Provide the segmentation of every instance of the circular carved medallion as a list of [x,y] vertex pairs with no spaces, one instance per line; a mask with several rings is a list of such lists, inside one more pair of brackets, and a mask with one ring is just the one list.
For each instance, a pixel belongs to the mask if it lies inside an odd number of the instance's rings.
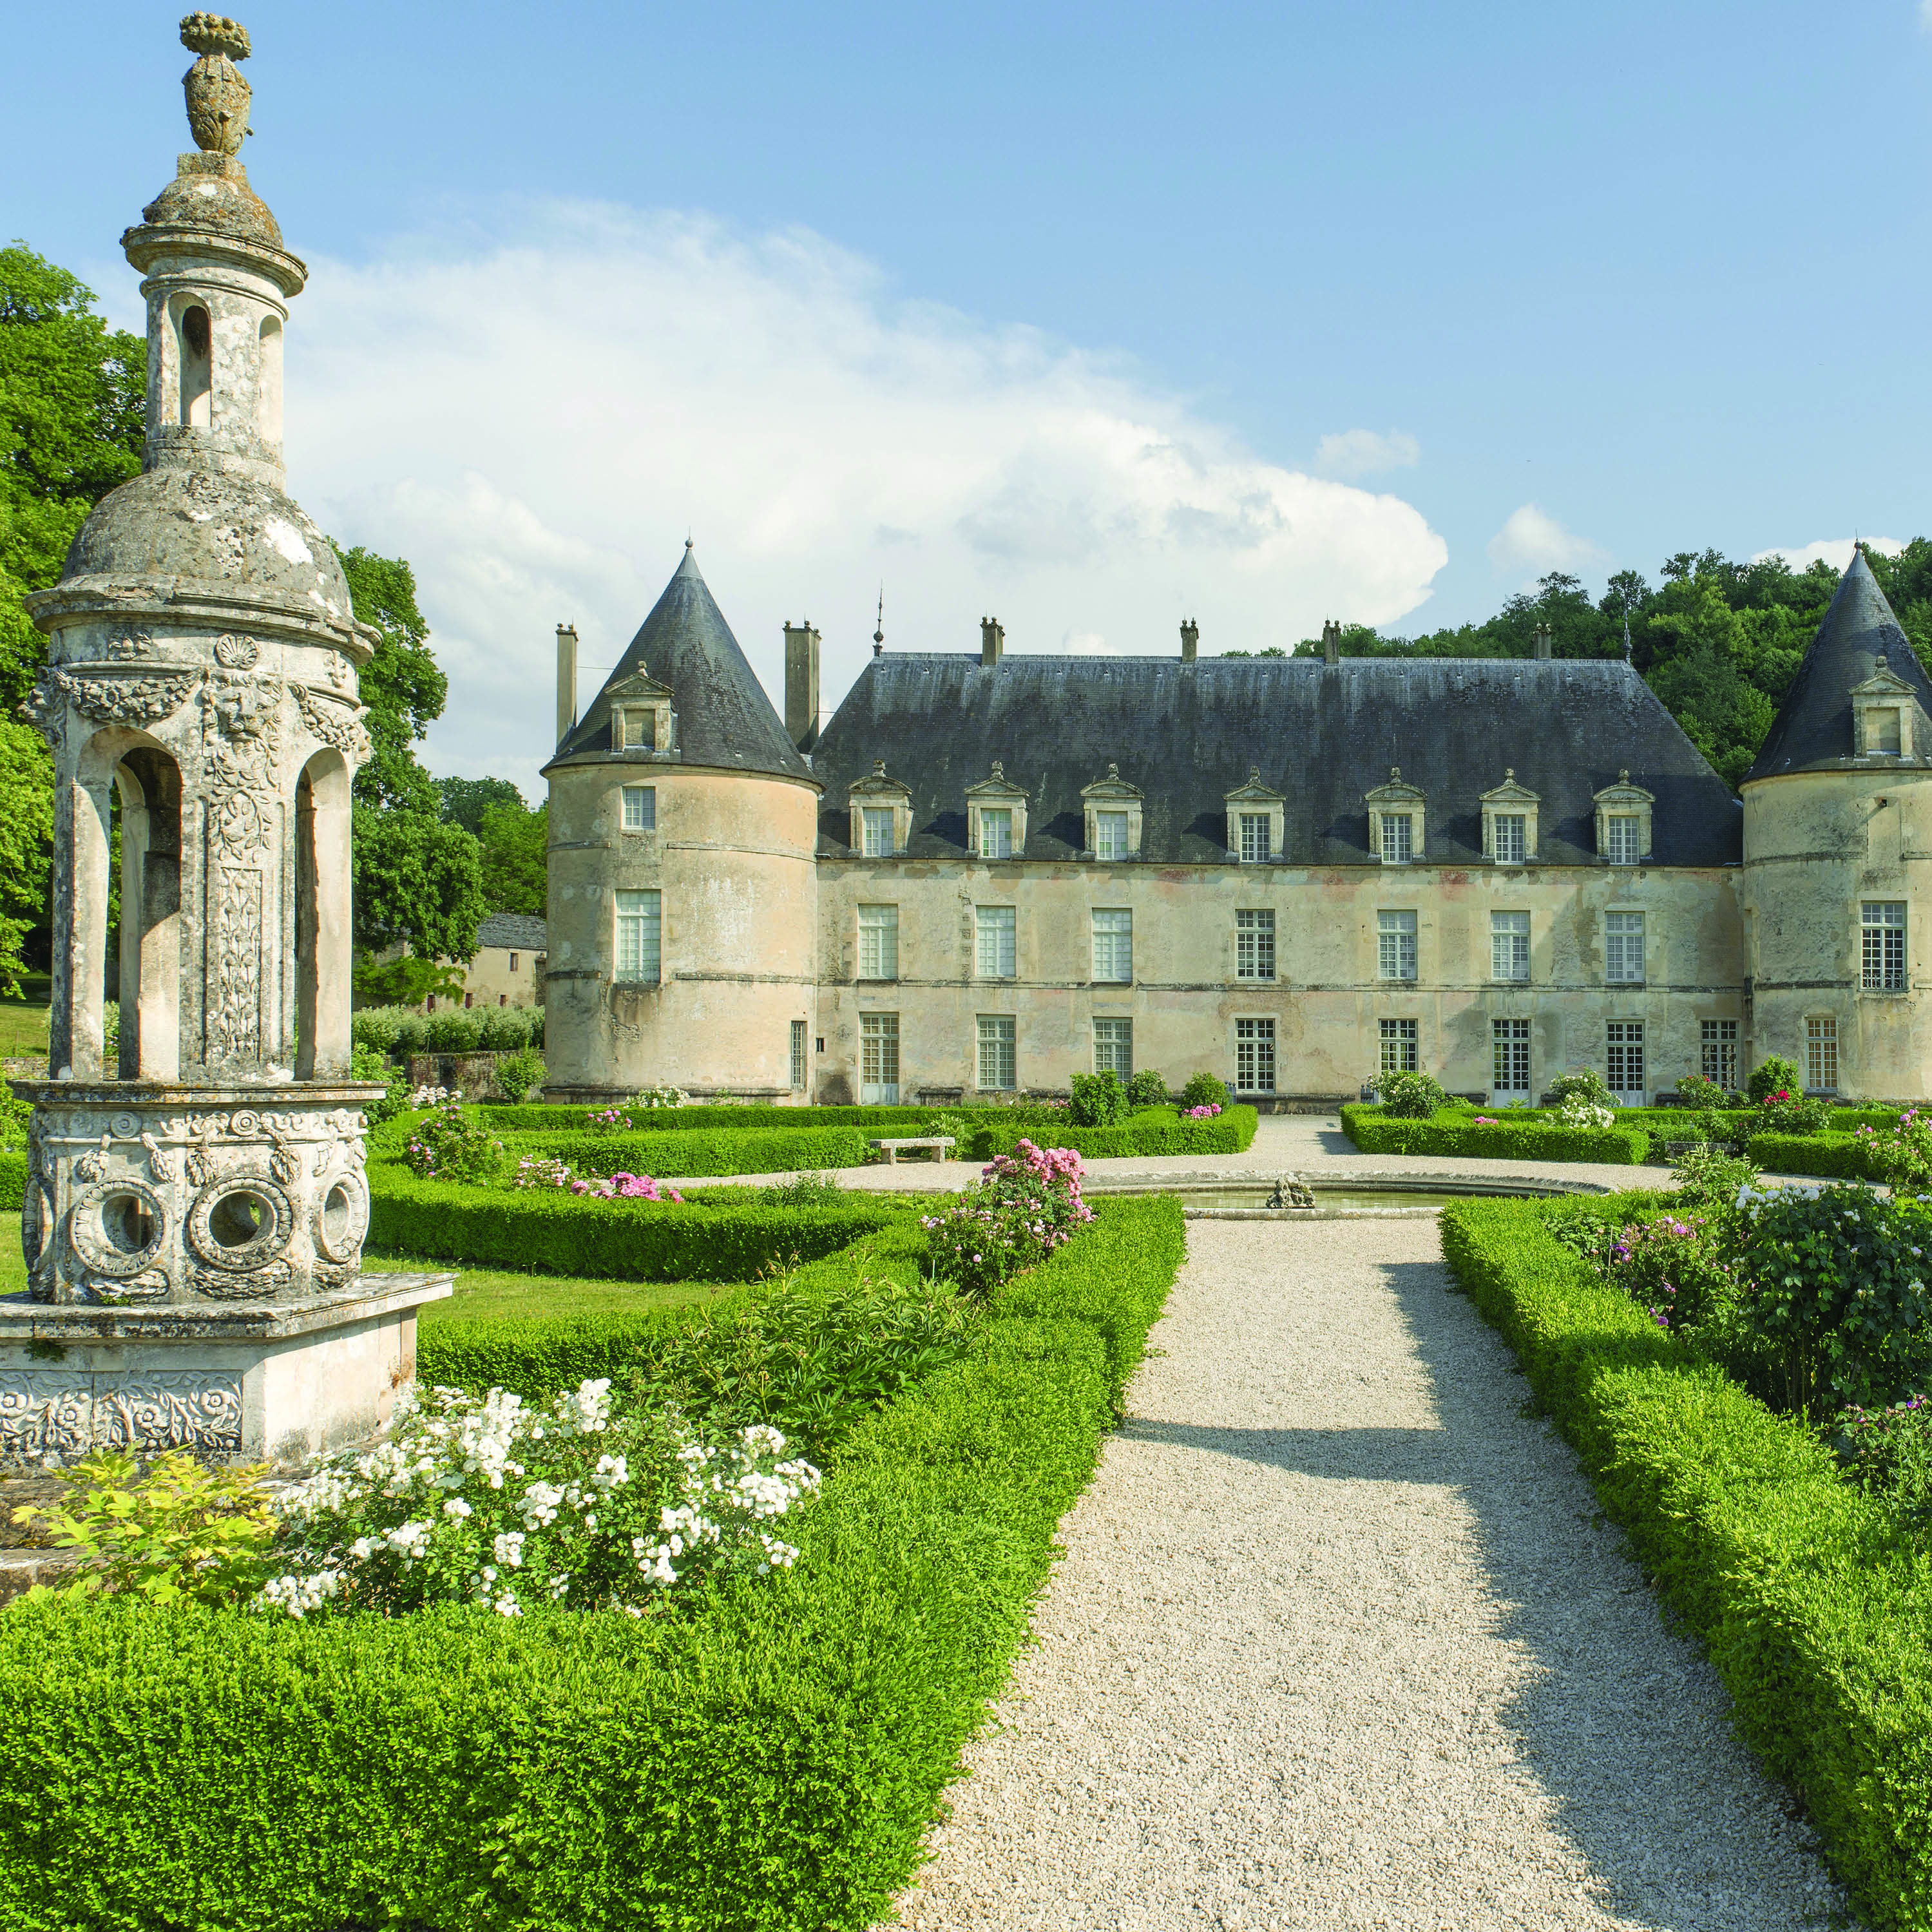
[[368,1225],[370,1203],[367,1184],[362,1174],[351,1168],[322,1186],[322,1198],[311,1211],[313,1237],[317,1250],[332,1262],[348,1263],[357,1255]]
[[153,1262],[162,1250],[167,1229],[167,1212],[160,1196],[145,1182],[122,1176],[98,1181],[83,1190],[75,1200],[68,1219],[68,1240],[73,1249],[89,1269],[104,1275],[123,1278],[136,1274]]
[[239,1109],[231,1117],[229,1125],[230,1132],[237,1138],[251,1138],[259,1136],[261,1130],[259,1114],[254,1109]]
[[295,1210],[286,1193],[273,1180],[260,1175],[230,1174],[220,1176],[202,1188],[190,1210],[187,1226],[188,1238],[196,1255],[214,1268],[235,1273],[250,1272],[280,1255],[289,1244],[296,1223]]
[[141,1131],[140,1118],[132,1112],[122,1112],[113,1114],[109,1125],[116,1139],[131,1140],[139,1138]]
[[226,634],[217,638],[214,646],[215,656],[223,666],[234,669],[252,668],[260,657],[259,646],[254,638],[244,634]]

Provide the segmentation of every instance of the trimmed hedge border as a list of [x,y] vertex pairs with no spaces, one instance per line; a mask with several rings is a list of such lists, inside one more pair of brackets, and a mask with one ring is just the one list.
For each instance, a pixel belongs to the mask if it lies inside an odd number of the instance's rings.
[[717,1132],[590,1132],[580,1129],[560,1133],[506,1132],[500,1136],[509,1154],[563,1159],[579,1172],[648,1172],[654,1175],[694,1178],[851,1168],[866,1165],[872,1158],[866,1134],[854,1127],[835,1127],[782,1131],[729,1130]]
[[1011,1126],[994,1120],[980,1125],[978,1112],[966,1115],[970,1124],[962,1148],[955,1150],[963,1157],[983,1160],[1012,1151],[1022,1138],[1074,1150],[1087,1160],[1171,1154],[1220,1154],[1246,1151],[1257,1132],[1258,1111],[1250,1105],[1228,1106],[1219,1116],[1199,1120],[1183,1118],[1174,1108],[1150,1108],[1118,1126],[1080,1129],[1058,1119],[1048,1127]]
[[1826,1178],[1879,1181],[1884,1178],[1872,1162],[1865,1144],[1852,1134],[1824,1132],[1809,1136],[1765,1134],[1752,1136],[1747,1146],[1748,1158],[1766,1172],[1815,1175]]
[[1534,1118],[1519,1122],[1504,1118],[1494,1125],[1475,1125],[1466,1112],[1444,1110],[1428,1120],[1389,1118],[1378,1106],[1351,1102],[1340,1109],[1342,1128],[1360,1151],[1372,1154],[1438,1155],[1497,1159],[1642,1165],[1649,1156],[1650,1136],[1641,1130],[1618,1126],[1604,1129],[1572,1129],[1544,1124]]
[[536,1132],[544,1133],[712,1132],[747,1129],[771,1132],[796,1132],[843,1127],[874,1132],[917,1129],[940,1109],[920,1108],[689,1105],[676,1108],[628,1107],[620,1102],[616,1107],[632,1124],[628,1130],[591,1126],[587,1109],[579,1102],[569,1105],[484,1105],[475,1109],[478,1118],[499,1134]]
[[1932,1927],[1932,1564],[1902,1544],[1879,1507],[1841,1480],[1832,1451],[1797,1420],[1774,1414],[1740,1386],[1659,1334],[1643,1310],[1600,1284],[1547,1232],[1544,1204],[1481,1200],[1453,1204],[1440,1216],[1444,1255],[1461,1286],[1504,1337],[1669,1605],[1698,1634],[1733,1699],[1739,1732],[1808,1804],[1836,1870],[1875,1925],[1918,1932]]
[[540,1614],[511,1622],[471,1610],[321,1624],[105,1601],[14,1606],[0,1617],[0,1922],[8,1932],[107,1932],[190,1922],[202,1932],[334,1932],[346,1922],[412,1923],[458,1932],[861,1932],[917,1868],[944,1788],[1024,1636],[1059,1520],[1088,1480],[1127,1369],[1138,1358],[1184,1250],[1179,1204],[1156,1198],[1098,1203],[1095,1221],[1044,1265],[999,1292],[976,1348],[862,1423],[790,1533],[803,1557],[790,1573],[715,1587],[669,1618]]
[[0,1150],[0,1211],[20,1211],[24,1206],[28,1160],[26,1150]]

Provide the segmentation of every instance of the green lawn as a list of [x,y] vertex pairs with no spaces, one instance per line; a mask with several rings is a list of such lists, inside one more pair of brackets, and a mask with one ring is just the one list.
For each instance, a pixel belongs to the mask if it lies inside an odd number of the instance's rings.
[[[456,1292],[449,1300],[425,1306],[420,1318],[427,1322],[634,1312],[668,1306],[712,1301],[736,1292],[739,1285],[687,1281],[665,1282],[590,1280],[554,1275],[532,1275],[491,1269],[456,1270]],[[444,1272],[443,1263],[364,1252],[362,1270],[365,1275],[399,1272]]]
[[[25,1293],[27,1285],[26,1264],[19,1240],[10,1238],[10,1228],[4,1238],[0,1238],[0,1296]],[[18,1217],[10,1214],[7,1218],[10,1222]]]
[[50,1008],[46,1004],[34,1004],[0,1000],[0,1058],[45,1055],[49,1043]]

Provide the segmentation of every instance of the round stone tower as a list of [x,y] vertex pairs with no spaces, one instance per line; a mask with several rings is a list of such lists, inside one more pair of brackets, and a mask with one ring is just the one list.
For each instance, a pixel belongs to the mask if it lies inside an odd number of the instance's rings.
[[[208,1453],[298,1454],[370,1428],[413,1364],[412,1304],[448,1289],[415,1281],[376,1299],[361,1294],[357,1264],[369,1211],[361,1104],[378,1090],[346,1082],[350,1058],[350,781],[368,751],[356,681],[373,649],[332,548],[283,487],[283,329],[306,275],[236,157],[248,126],[247,34],[232,20],[196,13],[182,28],[197,58],[184,82],[197,149],[122,240],[148,304],[146,435],[143,471],[99,503],[71,547],[60,584],[27,600],[50,656],[29,706],[52,748],[56,775],[50,1078],[16,1086],[35,1103],[22,1229],[33,1305],[0,1313],[0,1345],[70,1344],[63,1370],[32,1347],[0,1377],[0,1460],[106,1446],[185,1444]],[[121,830],[118,1062],[106,1064],[103,1021],[112,814]]]
[[800,1104],[808,1098],[816,1016],[816,854],[820,785],[770,704],[687,548],[682,562],[608,680],[580,718],[574,703],[574,632],[560,632],[559,746],[546,771],[550,788],[545,1046],[547,1096],[586,1102],[618,1098],[652,1086]]
[[1916,925],[1932,920],[1932,687],[1862,553],[1856,551],[1743,788],[1743,884],[1753,1057],[1793,1060],[1807,1088],[1846,1098],[1923,1100],[1932,1094],[1932,1011],[1921,988]]

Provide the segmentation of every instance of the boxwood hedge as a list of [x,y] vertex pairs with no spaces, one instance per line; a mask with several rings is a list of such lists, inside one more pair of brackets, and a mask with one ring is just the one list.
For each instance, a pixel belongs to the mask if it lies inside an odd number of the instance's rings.
[[1810,1175],[1834,1179],[1881,1180],[1884,1178],[1870,1159],[1867,1144],[1851,1133],[1822,1132],[1814,1135],[1761,1134],[1753,1136],[1748,1143],[1748,1156],[1765,1172]]
[[1178,1204],[1156,1198],[1105,1202],[1076,1240],[996,1297],[976,1348],[862,1423],[793,1529],[802,1558],[789,1574],[716,1586],[673,1616],[643,1619],[550,1612],[510,1622],[473,1610],[314,1624],[192,1609],[142,1610],[118,1600],[17,1606],[0,1616],[0,1922],[10,1932],[112,1932],[192,1924],[200,1932],[336,1932],[346,1923],[410,1924],[446,1932],[827,1932],[871,1926],[917,1865],[944,1788],[1024,1636],[1058,1522],[1090,1474],[1104,1427],[1182,1255]]
[[[933,1109],[918,1108],[693,1105],[676,1108],[626,1107],[619,1102],[616,1110],[630,1121],[629,1132],[704,1132],[745,1129],[778,1132],[841,1127],[860,1129],[872,1135],[916,1132],[932,1117]],[[590,1126],[590,1108],[574,1103],[569,1106],[552,1105],[486,1106],[478,1109],[480,1117],[497,1132],[608,1132],[610,1129]]]
[[1932,1564],[1903,1544],[1880,1507],[1841,1480],[1832,1450],[1798,1420],[1774,1414],[1744,1389],[1659,1332],[1645,1310],[1596,1281],[1550,1234],[1540,1204],[1482,1200],[1452,1204],[1440,1217],[1444,1255],[1462,1286],[1514,1347],[1532,1387],[1577,1451],[1608,1513],[1622,1528],[1672,1608],[1701,1640],[1733,1697],[1739,1731],[1808,1804],[1835,1868],[1874,1924],[1921,1931],[1932,1925]]
[[836,1127],[774,1131],[729,1129],[716,1132],[590,1132],[580,1129],[560,1133],[515,1132],[500,1135],[510,1155],[562,1158],[577,1172],[608,1174],[622,1171],[675,1177],[700,1177],[840,1168],[864,1165],[872,1157],[866,1133],[854,1127]]
[[26,1149],[0,1150],[0,1210],[18,1210],[23,1208],[28,1158]]
[[1427,1120],[1390,1118],[1378,1106],[1349,1102],[1340,1109],[1343,1130],[1361,1151],[1373,1154],[1439,1155],[1496,1159],[1638,1165],[1645,1162],[1649,1153],[1650,1136],[1640,1129],[1618,1125],[1600,1130],[1565,1128],[1530,1114],[1518,1120],[1505,1113],[1492,1125],[1478,1125],[1467,1110],[1443,1110]]
[[1151,1108],[1132,1115],[1124,1124],[1106,1127],[1075,1128],[1058,1118],[1046,1126],[1036,1122],[1008,1120],[1000,1109],[976,1110],[964,1116],[969,1124],[960,1153],[968,1158],[983,1160],[1012,1151],[1022,1138],[1075,1150],[1088,1159],[1246,1151],[1258,1130],[1258,1111],[1251,1106],[1234,1106],[1208,1119],[1184,1118],[1174,1107]]

